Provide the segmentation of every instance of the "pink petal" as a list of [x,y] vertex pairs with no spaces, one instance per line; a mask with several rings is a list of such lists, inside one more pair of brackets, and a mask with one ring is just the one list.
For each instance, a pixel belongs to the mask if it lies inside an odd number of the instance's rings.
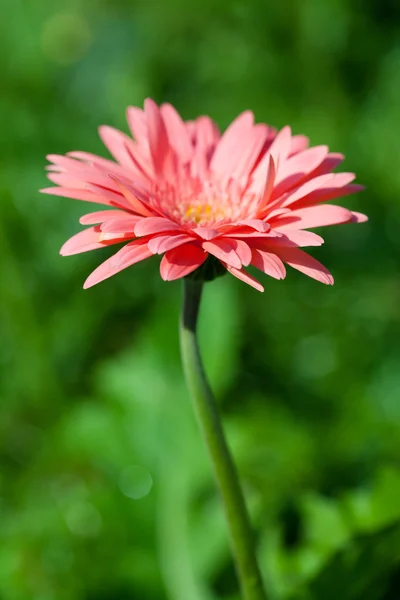
[[96,164],[100,168],[104,170],[108,174],[113,174],[117,176],[124,177],[129,177],[129,171],[124,167],[118,163],[104,158],[91,153],[80,151],[72,151],[67,153],[67,157],[74,158],[84,162],[90,166]]
[[82,216],[79,220],[80,223],[84,225],[88,225],[102,223],[110,219],[119,217],[122,218],[129,218],[133,216],[120,210],[104,210],[102,211],[98,211],[87,214]]
[[273,239],[283,237],[283,235],[277,231],[269,231],[266,233],[260,233],[259,231],[243,226],[243,227],[239,226],[234,229],[233,228],[223,232],[224,238],[231,239],[250,239],[248,240],[257,239]]
[[147,246],[147,239],[145,240],[135,240],[125,246],[113,256],[101,264],[98,268],[94,270],[84,283],[84,290],[112,276],[126,268],[153,255]]
[[322,175],[312,179],[307,182],[292,193],[283,201],[283,206],[289,206],[299,208],[305,206],[327,201],[337,197],[343,196],[363,190],[365,186],[353,185],[348,185],[356,176],[352,173],[329,173],[331,174]]
[[[266,141],[268,133],[268,129],[266,125],[258,124],[251,128],[249,132],[245,135],[241,141],[240,152],[232,156],[232,161],[230,165],[230,175],[238,180],[248,177],[253,169]],[[235,152],[236,148],[232,148],[232,153]]]
[[213,120],[206,116],[201,116],[196,119],[195,124],[195,136],[196,146],[201,148],[202,151],[206,152],[214,148],[217,144],[220,138],[220,134],[217,126]]
[[276,168],[274,158],[269,154],[268,169],[265,184],[260,203],[258,209],[258,216],[263,216],[268,206],[269,201],[272,193],[275,180],[276,176]]
[[211,160],[210,167],[214,174],[221,177],[225,175],[231,175],[236,165],[235,160],[240,160],[241,151],[243,138],[249,134],[253,127],[254,117],[252,111],[245,111],[234,120],[226,130],[219,141]]
[[205,262],[207,258],[207,254],[201,247],[196,244],[186,244],[168,251],[163,257],[160,264],[160,273],[162,278],[166,281],[172,281],[183,277],[194,271]]
[[276,253],[284,262],[308,276],[328,285],[333,285],[334,281],[332,276],[325,266],[320,263],[315,259],[298,248],[278,248]]
[[155,171],[157,175],[172,178],[174,170],[173,159],[167,133],[166,127],[161,114],[159,108],[153,100],[147,98],[145,101],[145,112],[147,121],[149,145]]
[[236,241],[237,244],[236,251],[241,261],[242,265],[247,266],[250,264],[251,260],[251,250],[249,246],[245,241],[238,239]]
[[324,160],[319,167],[318,167],[313,171],[312,176],[314,177],[331,172],[340,164],[344,161],[344,155],[340,153],[330,153]]
[[197,227],[193,229],[192,228],[193,234],[194,233],[200,237],[205,240],[211,240],[220,235],[219,231],[211,227]]
[[46,177],[53,183],[57,185],[62,186],[68,188],[81,188],[85,186],[86,181],[79,178],[75,175],[71,175],[70,173],[62,172],[49,172]]
[[148,142],[147,125],[145,113],[142,109],[135,107],[131,106],[127,108],[126,117],[127,115],[127,121],[133,137],[142,147],[148,148]]
[[322,162],[328,153],[328,146],[316,146],[294,155],[290,158],[282,165],[276,179],[272,199],[277,198],[291,188],[298,184],[308,174],[315,170]]
[[134,229],[136,225],[141,218],[137,216],[131,215],[130,217],[116,218],[110,219],[102,223],[100,227],[102,232],[109,233],[119,233],[123,234],[127,233],[131,233],[132,237],[136,237],[134,233]]
[[296,209],[314,205],[314,204],[327,202],[336,198],[343,197],[361,192],[365,189],[365,186],[358,184],[349,184],[351,185],[337,186],[333,186],[329,188],[321,190],[317,190],[311,194],[299,201],[294,206]]
[[57,196],[91,202],[108,205],[110,205],[110,201],[105,197],[88,190],[82,189],[73,188],[57,187],[50,187],[48,188],[44,188],[39,191],[42,193],[49,194]]
[[321,246],[324,242],[323,238],[313,232],[293,229],[283,228],[281,229],[277,227],[277,228],[273,230],[279,233],[284,234],[283,237],[272,239],[271,242],[273,244],[288,246],[289,245],[304,246]]
[[308,147],[309,143],[309,138],[303,135],[296,135],[291,138],[290,152],[289,154],[290,156],[304,150]]
[[126,144],[126,149],[131,161],[130,171],[135,174],[135,179],[139,177],[140,181],[135,181],[136,188],[139,182],[143,185],[151,184],[156,176],[150,152],[144,146],[135,145],[134,149]]
[[[112,183],[110,178],[110,187],[108,188],[83,181],[81,182],[74,182],[69,175],[63,174],[54,174],[53,177],[48,176],[53,182],[58,184],[63,190],[68,189],[72,189],[79,190],[79,196],[77,193],[71,192],[68,197],[94,202],[129,210],[130,206],[123,196],[117,192],[111,189]],[[90,194],[81,193],[81,188],[85,192],[90,192]],[[57,195],[65,195],[63,193]],[[94,194],[96,198],[95,200],[93,194]]]
[[90,164],[66,156],[48,155],[46,158],[54,163],[47,167],[53,171],[47,174],[49,180],[60,185],[64,185],[65,187],[78,188],[86,187],[85,184],[95,184],[104,187],[114,187],[110,181],[107,172],[91,163]]
[[135,144],[129,137],[120,131],[110,126],[103,125],[99,127],[99,136],[110,153],[119,163],[125,167],[130,168],[132,167],[132,159],[127,149],[128,147],[133,155],[135,152]]
[[[89,164],[67,157],[63,157],[55,155],[49,155],[48,159],[53,160],[55,165],[60,168],[60,172],[53,172],[48,174],[48,179],[60,186],[69,189],[84,189],[97,195],[101,200],[93,200],[98,202],[121,206],[126,208],[126,201],[116,190],[114,180],[95,163]],[[89,201],[93,201],[90,197],[86,198]]]
[[203,116],[196,119],[196,123],[193,123],[193,141],[195,149],[191,164],[191,176],[205,177],[208,173],[210,160],[211,160],[214,150],[220,138],[219,131],[215,123],[208,117]]
[[121,233],[107,233],[101,232],[100,237],[100,241],[105,244],[108,245],[112,244],[117,243],[116,240],[123,241],[131,240],[135,237],[131,232]]
[[74,171],[86,173],[90,173],[90,166],[86,163],[67,156],[54,154],[47,154],[46,159],[53,164],[48,167],[55,166],[59,168],[60,171],[67,172],[74,172]]
[[172,105],[166,103],[161,106],[160,110],[166,127],[170,145],[173,147],[179,158],[183,163],[188,163],[191,159],[193,155],[193,147],[190,140],[187,129],[181,117]]
[[[105,175],[97,172],[92,166],[85,170],[77,168],[73,170],[68,171],[64,168],[60,168],[51,172],[47,172],[47,178],[55,184],[69,188],[85,188],[88,183],[95,184],[100,186],[109,187],[109,181]],[[55,170],[58,167],[54,167]]]
[[189,121],[185,121],[185,125],[190,139],[192,143],[193,144],[194,144],[196,135],[196,125],[195,121],[191,120],[187,120]]
[[233,267],[240,269],[243,263],[246,267],[246,265],[250,264],[251,258],[251,251],[248,245],[243,240],[239,240],[228,238],[221,238],[214,241],[207,241],[202,244],[204,250],[205,250],[223,262]]
[[279,132],[272,143],[268,151],[268,152],[274,159],[275,164],[277,165],[279,170],[288,156],[291,148],[291,128],[288,126],[284,126]]
[[[89,228],[78,233],[73,236],[64,244],[60,250],[60,254],[63,256],[68,256],[93,250],[103,248],[107,245],[119,243],[125,241],[126,237],[118,235],[103,241],[101,235],[100,228],[97,226]],[[134,237],[133,235],[129,237]]]
[[100,248],[104,248],[104,244],[99,242],[100,236],[100,231],[99,227],[92,227],[79,232],[73,236],[64,243],[60,250],[60,255],[65,256],[72,255]]
[[182,231],[183,227],[167,218],[159,217],[150,217],[141,219],[136,225],[134,230],[136,236],[152,235],[164,232],[171,231]]
[[229,273],[230,273],[234,276],[240,280],[256,289],[257,291],[264,292],[264,288],[254,277],[244,270],[235,268],[227,264],[224,264]]
[[320,205],[294,210],[290,213],[277,218],[274,222],[274,227],[280,231],[286,231],[294,228],[301,229],[339,224],[349,222],[353,219],[351,211],[339,206],[326,204],[328,205]]
[[276,137],[278,133],[278,130],[275,128],[269,125],[268,128],[269,129],[267,143],[266,142],[267,147],[266,150],[268,150]]
[[[322,237],[313,232],[293,229],[285,229],[281,231],[277,229],[273,229],[270,233],[262,235],[245,236],[252,248],[262,249],[274,252],[276,247],[280,246],[287,247],[316,246],[320,246],[324,241]],[[243,237],[241,233],[239,237]]]
[[251,264],[265,273],[271,276],[276,279],[280,280],[285,278],[286,274],[286,270],[281,260],[274,254],[263,250],[252,248],[252,257]]
[[[253,181],[251,188],[252,191],[257,192],[258,186],[265,181],[265,177],[271,163],[270,158],[273,157],[275,171],[273,180],[275,180],[276,172],[278,172],[282,165],[284,164],[289,153],[291,141],[291,131],[289,127],[284,127],[276,136],[268,150],[259,162],[252,175]],[[265,192],[263,197],[266,197]]]
[[115,184],[123,196],[127,201],[131,207],[138,215],[145,216],[154,216],[154,212],[157,212],[153,208],[148,206],[145,202],[139,199],[132,189],[124,185],[116,178],[112,177]]
[[[194,147],[194,154],[191,163],[191,173],[195,178],[196,176],[203,177],[208,173],[210,161],[215,148],[220,138],[219,131],[216,125],[209,117],[201,116],[192,123],[192,143]],[[186,125],[189,135],[190,135],[190,129],[188,123]]]
[[360,223],[368,221],[368,217],[367,216],[363,214],[358,212],[352,211],[352,222],[356,223]]
[[169,234],[170,235],[161,235],[153,238],[149,240],[148,245],[149,248],[153,254],[162,254],[177,247],[189,242],[193,242],[193,237],[186,234],[177,234],[173,235]]
[[[128,211],[133,211],[132,205],[130,203],[119,191],[116,191],[88,183],[87,186],[88,190],[94,193],[103,195],[106,200],[110,206],[121,208]],[[111,182],[110,186],[114,184],[111,177],[109,177],[109,181]]]
[[291,212],[289,208],[277,208],[279,209],[275,209],[270,212],[267,212],[267,216],[269,220],[272,220],[272,218],[286,213],[290,213]]
[[269,224],[262,220],[258,219],[244,219],[244,220],[237,221],[239,225],[243,225],[244,226],[249,227],[261,233],[266,233],[270,231],[271,227]]
[[[130,180],[132,173],[131,167],[127,168],[114,161],[90,153],[79,151],[73,151],[67,153],[66,157],[70,159],[78,159],[76,163],[81,165],[80,173],[84,178],[93,182],[101,184],[103,182],[98,179],[101,175],[103,177],[103,181],[107,181],[108,175],[113,175],[125,180]],[[93,181],[94,176],[97,178]]]
[[324,187],[332,183],[334,179],[334,174],[329,173],[329,174],[319,176],[312,179],[308,181],[301,185],[287,196],[283,203],[283,207],[286,207],[307,196],[311,193]]
[[99,173],[107,177],[111,175],[126,183],[130,182],[133,174],[135,179],[135,184],[147,185],[154,175],[150,161],[150,157],[143,154],[144,150],[127,137],[121,140],[123,148],[126,152],[125,161],[130,166],[125,166],[110,160],[91,154],[83,152],[69,152],[67,156],[80,159],[86,167],[90,166],[92,177],[94,172],[98,177],[95,181],[91,178],[92,183],[102,183],[98,181]]
[[[332,174],[333,178],[333,183],[335,187],[341,187],[345,186],[353,181],[356,177],[357,176],[353,173],[347,172],[344,172],[340,173],[334,173]],[[327,186],[331,188],[331,185]]]
[[80,181],[85,181],[101,185],[109,183],[108,178],[109,173],[114,171],[121,172],[122,176],[126,177],[130,175],[125,169],[116,163],[103,159],[104,165],[102,159],[93,155],[94,157],[90,162],[72,157],[72,155],[80,155],[83,153],[70,153],[66,156],[62,155],[49,154],[46,158],[53,163],[46,168],[56,170]]

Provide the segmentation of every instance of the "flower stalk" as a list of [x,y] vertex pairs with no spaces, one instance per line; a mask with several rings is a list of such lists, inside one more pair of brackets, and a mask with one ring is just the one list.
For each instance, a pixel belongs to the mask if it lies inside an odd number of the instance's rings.
[[267,600],[255,554],[253,535],[242,491],[239,482],[235,466],[226,442],[214,397],[205,374],[200,354],[197,336],[197,323],[203,284],[201,281],[184,278],[184,287],[183,306],[180,325],[180,338],[182,361],[187,384],[193,401],[196,414],[212,461],[214,472],[222,499],[227,519],[231,545],[242,593],[244,600]]

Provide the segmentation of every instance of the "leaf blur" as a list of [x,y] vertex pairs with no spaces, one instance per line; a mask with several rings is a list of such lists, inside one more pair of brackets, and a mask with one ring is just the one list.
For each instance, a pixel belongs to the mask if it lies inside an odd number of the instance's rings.
[[325,144],[346,155],[345,169],[355,172],[368,190],[345,204],[370,216],[369,224],[324,230],[325,245],[314,253],[333,272],[337,284],[329,289],[291,270],[284,282],[262,279],[267,291],[261,295],[228,276],[208,284],[202,309],[201,338],[206,366],[217,395],[259,535],[260,559],[272,600],[395,600],[400,582],[400,309],[399,255],[400,197],[399,143],[400,121],[400,7],[394,2],[336,0],[269,3],[259,0],[135,0],[93,0],[55,3],[48,0],[6,0],[2,5],[2,66],[0,172],[0,329],[0,598],[12,600],[238,600],[223,518],[207,459],[182,379],[177,335],[180,283],[165,283],[158,277],[158,258],[132,268],[85,293],[81,287],[86,275],[111,253],[111,249],[67,258],[57,255],[62,242],[79,229],[78,218],[86,211],[83,203],[38,194],[37,189],[45,186],[44,155],[78,149],[106,155],[95,129],[103,122],[127,130],[124,115],[126,105],[141,105],[145,96],[172,102],[186,119],[208,113],[224,128],[241,110],[252,108],[257,120],[309,135],[313,144]]

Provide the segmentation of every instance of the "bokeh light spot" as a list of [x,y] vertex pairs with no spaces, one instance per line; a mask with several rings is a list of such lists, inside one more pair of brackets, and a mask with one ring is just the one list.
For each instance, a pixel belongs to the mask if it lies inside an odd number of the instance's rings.
[[134,499],[140,499],[148,495],[152,487],[153,483],[152,477],[147,469],[139,465],[133,465],[125,468],[121,473],[119,479],[119,487],[123,494],[128,497]]
[[68,527],[73,534],[82,537],[94,537],[98,535],[102,526],[101,517],[97,509],[91,504],[87,502],[78,502],[69,507],[66,513],[65,518]]

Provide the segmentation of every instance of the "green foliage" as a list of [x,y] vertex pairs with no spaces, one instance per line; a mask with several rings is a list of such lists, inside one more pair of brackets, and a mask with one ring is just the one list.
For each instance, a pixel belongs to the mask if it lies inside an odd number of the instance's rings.
[[80,288],[87,274],[111,252],[101,251],[66,259],[58,256],[58,247],[79,228],[77,220],[86,210],[82,203],[41,195],[36,190],[45,186],[44,154],[79,149],[105,154],[95,130],[102,122],[125,129],[124,110],[128,104],[141,105],[145,96],[173,102],[187,119],[208,112],[224,128],[241,109],[253,108],[257,119],[280,127],[289,122],[294,130],[347,155],[345,165],[369,189],[345,204],[370,214],[369,224],[324,230],[325,247],[315,253],[334,273],[337,285],[329,289],[293,271],[284,283],[266,279],[263,296],[227,276],[206,285],[200,332],[207,370],[217,395],[257,529],[261,564],[272,600],[396,600],[400,581],[400,408],[399,283],[398,274],[400,207],[399,131],[400,13],[397,2],[335,0],[270,3],[260,0],[117,0],[76,0],[69,2],[6,0],[2,5],[2,60],[0,195],[0,326],[0,598],[7,600],[238,600],[222,511],[182,378],[177,331],[181,286],[159,280],[157,258],[132,268],[86,293]]

